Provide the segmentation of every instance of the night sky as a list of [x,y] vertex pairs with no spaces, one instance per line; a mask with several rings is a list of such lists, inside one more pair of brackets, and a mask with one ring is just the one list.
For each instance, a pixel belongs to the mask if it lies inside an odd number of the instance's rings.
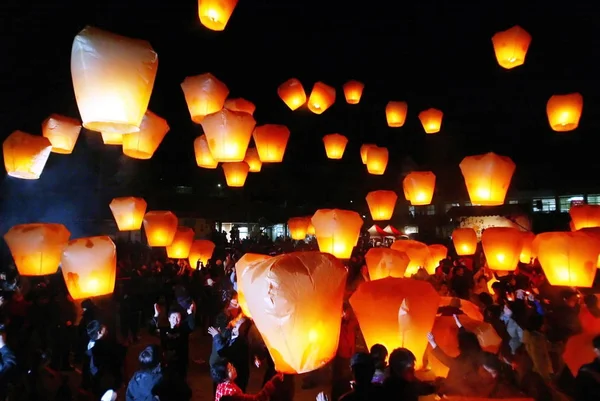
[[[349,207],[349,199],[363,200],[368,190],[401,188],[402,175],[412,169],[432,169],[438,177],[437,195],[450,199],[467,196],[458,165],[464,156],[492,151],[512,158],[518,164],[511,189],[533,190],[595,187],[600,167],[598,160],[600,41],[597,26],[600,10],[589,1],[570,1],[564,4],[542,1],[372,1],[240,0],[224,32],[212,32],[200,24],[195,0],[24,1],[5,0],[1,6],[0,133],[3,139],[16,129],[40,135],[42,121],[52,112],[79,118],[71,82],[70,57],[73,38],[87,24],[127,36],[149,40],[159,55],[159,68],[149,108],[167,120],[171,129],[151,161],[135,160],[121,155],[120,147],[104,146],[99,134],[83,130],[72,156],[52,154],[39,181],[23,181],[3,176],[0,211],[5,224],[32,220],[60,220],[65,213],[91,219],[108,214],[108,201],[114,196],[145,195],[151,209],[170,209],[174,186],[192,186],[194,193],[188,201],[201,216],[214,202],[242,209],[245,202],[287,206],[290,214],[311,213],[318,207]],[[251,173],[243,189],[216,190],[218,182],[225,185],[222,169],[207,170],[196,167],[192,145],[202,128],[191,121],[180,84],[186,76],[212,72],[230,88],[230,97],[243,97],[255,103],[257,124],[285,124],[292,130],[283,164],[263,165],[262,173]],[[337,88],[337,102],[321,116],[305,110],[290,111],[277,95],[277,86],[293,76],[301,80],[308,94],[314,82],[321,81]],[[495,60],[491,39],[493,34],[518,24],[533,36],[525,64],[509,71],[501,68]],[[568,133],[555,133],[548,125],[545,110],[549,96],[578,91],[584,96],[584,109],[578,130]],[[389,147],[391,158],[384,176],[369,175],[360,160],[359,147],[366,142]],[[337,132],[350,138],[343,161],[327,160],[321,136]],[[403,128],[387,128],[384,109],[389,100],[408,101],[408,119]],[[445,112],[441,133],[426,136],[416,115],[430,106]],[[341,87],[349,78],[366,83],[360,105],[347,105]]]

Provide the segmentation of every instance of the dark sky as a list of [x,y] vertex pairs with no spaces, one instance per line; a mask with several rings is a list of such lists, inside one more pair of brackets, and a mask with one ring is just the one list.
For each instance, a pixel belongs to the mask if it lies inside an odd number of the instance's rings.
[[[78,117],[70,76],[70,54],[73,37],[87,24],[128,36],[149,40],[159,55],[159,68],[149,109],[168,120],[171,130],[150,162],[121,157],[119,149],[103,146],[99,134],[83,131],[72,156],[52,154],[40,181],[24,182],[4,177],[2,189],[3,213],[18,213],[19,207],[30,208],[33,200],[16,204],[8,199],[39,197],[34,215],[47,217],[44,209],[52,202],[55,208],[78,208],[81,215],[94,216],[91,197],[106,210],[104,199],[119,195],[143,194],[177,185],[192,186],[202,199],[215,192],[217,183],[224,183],[223,169],[207,170],[195,167],[192,142],[201,132],[201,127],[191,122],[180,84],[186,76],[210,72],[228,85],[231,97],[245,97],[257,105],[255,117],[259,123],[287,124],[292,133],[283,164],[263,166],[263,173],[251,174],[244,189],[223,192],[235,202],[260,201],[275,204],[287,200],[290,207],[346,206],[347,199],[362,199],[370,189],[401,189],[403,167],[409,157],[418,169],[432,169],[437,175],[440,195],[457,196],[467,194],[457,165],[464,156],[492,151],[512,157],[517,166],[512,188],[528,189],[560,187],[565,185],[594,186],[600,169],[597,158],[600,130],[599,101],[600,37],[597,27],[600,9],[590,1],[549,2],[545,1],[373,1],[241,0],[224,32],[210,32],[199,23],[196,0],[116,0],[90,1],[48,0],[44,1],[4,0],[0,6],[1,49],[0,64],[0,134],[4,140],[15,128],[39,135],[41,121],[53,112]],[[308,93],[315,80],[337,87],[336,105],[320,116],[301,110],[292,113],[277,96],[277,86],[293,76],[301,80]],[[558,135],[549,128],[545,113],[546,102],[552,94],[579,91],[584,96],[584,110],[578,131]],[[504,71],[495,61],[491,40],[494,33],[521,24],[533,37],[525,65]],[[384,177],[369,175],[360,161],[359,146],[368,141],[390,148],[390,162]],[[326,159],[321,137],[337,131],[351,139],[341,162]],[[408,120],[403,128],[388,129],[383,108],[390,99],[408,101]],[[432,106],[445,112],[441,133],[426,136],[417,117],[417,113]],[[360,105],[346,105],[340,85],[349,79],[358,79],[366,84]],[[168,208],[172,206],[158,199],[151,208]]]

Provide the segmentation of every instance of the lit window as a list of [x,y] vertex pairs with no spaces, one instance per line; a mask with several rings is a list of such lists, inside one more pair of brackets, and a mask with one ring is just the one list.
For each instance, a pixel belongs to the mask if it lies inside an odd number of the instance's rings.
[[587,198],[587,203],[590,205],[600,205],[600,194],[595,194],[593,195],[588,195]]
[[445,204],[445,212],[447,212],[453,207],[458,207],[461,205],[458,203],[448,203],[450,204]]
[[435,215],[435,206],[433,205],[428,205],[426,209],[426,214],[429,215]]
[[508,204],[517,204],[520,202],[517,200],[510,200],[509,199]]
[[536,212],[552,212],[556,211],[556,202],[555,198],[541,198],[536,199],[533,199],[533,211]]
[[570,208],[574,205],[583,203],[584,199],[583,195],[579,195],[575,196],[569,195],[571,196],[565,196],[559,197],[559,201],[560,211],[564,213],[569,212]]

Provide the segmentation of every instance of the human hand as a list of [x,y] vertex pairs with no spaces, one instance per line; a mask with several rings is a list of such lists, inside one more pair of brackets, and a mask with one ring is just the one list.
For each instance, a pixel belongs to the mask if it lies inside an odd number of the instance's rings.
[[213,337],[214,337],[219,334],[220,334],[219,330],[212,326],[208,328],[208,334],[209,334]]
[[458,328],[461,328],[462,326],[462,325],[457,315],[455,314],[453,314],[453,317]]
[[432,347],[432,348],[436,348],[437,346],[437,342],[436,344],[435,339],[433,333],[429,332],[428,334],[427,332],[427,339],[429,343]]
[[316,397],[316,401],[329,401],[328,397],[326,396],[324,392],[320,392]]
[[195,308],[195,304],[193,303],[192,303],[187,310],[187,314],[190,315],[194,313]]
[[154,317],[158,317],[160,313],[160,307],[158,303],[154,303]]

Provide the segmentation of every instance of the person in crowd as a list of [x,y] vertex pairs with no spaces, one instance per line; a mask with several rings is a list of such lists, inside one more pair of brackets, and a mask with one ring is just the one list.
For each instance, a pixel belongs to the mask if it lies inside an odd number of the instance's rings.
[[424,382],[417,379],[415,373],[415,363],[416,359],[413,353],[409,350],[405,348],[398,348],[391,353],[389,359],[389,377],[384,381],[383,388],[383,396],[381,399],[387,401],[397,400],[408,401],[418,401],[419,397],[436,393],[438,388],[434,383]]
[[339,401],[372,401],[381,400],[383,396],[383,388],[380,384],[372,383],[372,381],[375,371],[375,366],[373,358],[369,354],[360,352],[353,355],[350,364],[354,381],[353,387],[350,391],[338,398]]
[[596,356],[594,360],[580,368],[576,377],[576,394],[575,401],[597,401],[600,397],[600,335],[597,336],[592,339],[592,345]]
[[237,373],[235,367],[230,363],[224,365],[220,364],[216,365],[211,368],[211,374],[213,381],[218,383],[214,401],[267,401],[283,380],[283,374],[276,374],[270,381],[266,383],[258,394],[252,395],[245,394],[242,390],[236,383]]
[[87,348],[87,354],[89,358],[89,369],[91,376],[91,390],[93,394],[100,396],[110,389],[116,390],[120,388],[123,382],[123,365],[126,349],[118,344],[108,336],[108,331],[105,325],[96,320],[88,324],[87,331],[90,341]]
[[332,399],[336,400],[350,389],[349,384],[352,377],[351,366],[350,362],[352,357],[356,351],[356,339],[358,328],[358,322],[351,309],[349,303],[343,303],[341,326],[339,338],[337,352],[332,362]]
[[523,330],[516,321],[512,318],[513,314],[513,311],[510,305],[508,303],[504,305],[502,314],[500,318],[504,323],[508,334],[510,337],[508,344],[513,355],[516,353],[519,348],[523,343]]
[[386,377],[386,369],[387,365],[386,361],[388,356],[388,350],[384,345],[380,344],[374,344],[370,350],[370,354],[372,358],[374,363],[375,371],[372,378],[372,382],[376,384],[383,384]]
[[553,372],[552,364],[548,349],[548,341],[544,332],[544,317],[536,313],[529,318],[527,329],[523,333],[523,341],[526,351],[533,363],[533,370],[539,374],[546,382],[551,383]]
[[126,394],[126,401],[155,401],[156,388],[163,378],[160,360],[160,351],[157,345],[149,345],[140,353],[138,358],[140,369],[134,373],[127,387]]
[[478,388],[478,396],[490,398],[517,398],[524,396],[518,389],[511,374],[506,372],[510,367],[503,367],[499,358],[494,354],[484,351],[480,354],[481,360],[481,368],[479,372]]
[[7,328],[4,323],[0,323],[0,401],[4,401],[7,400],[9,383],[11,382],[17,372],[17,362],[14,354],[10,348],[6,345],[6,338]]

